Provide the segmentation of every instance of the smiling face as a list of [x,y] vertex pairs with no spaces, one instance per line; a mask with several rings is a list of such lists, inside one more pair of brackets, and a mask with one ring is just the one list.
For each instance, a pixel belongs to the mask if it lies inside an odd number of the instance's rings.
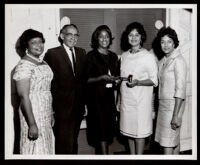
[[173,39],[172,39],[168,36],[166,35],[162,37],[161,40],[161,48],[163,52],[167,55],[169,55],[174,51],[175,47]]
[[136,29],[134,29],[129,33],[128,38],[128,40],[129,44],[133,47],[140,46],[141,40],[141,36]]
[[106,49],[105,48],[107,49],[109,47],[110,41],[110,37],[107,31],[103,30],[102,30],[99,35],[98,37],[99,47],[100,48]]
[[33,38],[28,41],[28,53],[34,56],[38,56],[38,57],[43,53],[44,49],[44,43],[42,39],[43,38],[37,37]]
[[66,46],[70,47],[70,48],[75,46],[77,44],[78,38],[79,34],[78,36],[78,31],[75,27],[71,26],[67,26],[69,27],[66,27],[63,31],[60,36],[63,41],[63,42]]

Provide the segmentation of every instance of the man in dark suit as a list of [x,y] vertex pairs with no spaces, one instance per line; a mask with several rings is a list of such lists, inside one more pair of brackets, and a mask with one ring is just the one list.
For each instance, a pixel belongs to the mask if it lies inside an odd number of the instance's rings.
[[44,59],[49,65],[54,73],[54,77],[52,81],[51,89],[53,98],[53,108],[55,112],[55,124],[54,128],[55,138],[55,154],[77,154],[78,148],[77,140],[81,122],[83,117],[84,111],[84,97],[83,91],[85,80],[84,72],[86,65],[86,54],[85,50],[81,48],[75,47],[79,36],[78,28],[73,24],[69,24],[71,25],[66,25],[61,29],[59,38],[61,43],[61,46],[55,48],[49,49],[45,55]]

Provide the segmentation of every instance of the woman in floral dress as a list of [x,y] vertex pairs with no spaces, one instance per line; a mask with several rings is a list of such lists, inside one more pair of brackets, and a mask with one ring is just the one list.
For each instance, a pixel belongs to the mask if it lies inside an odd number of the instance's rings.
[[13,78],[16,83],[17,92],[20,98],[20,105],[19,109],[20,121],[20,154],[30,154],[28,155],[37,154],[43,155],[50,154],[54,154],[54,137],[52,127],[54,123],[53,113],[52,108],[52,98],[50,90],[51,82],[53,77],[53,73],[50,68],[45,61],[43,61],[40,57],[44,50],[44,39],[42,33],[39,32],[32,29],[28,29],[23,33],[19,39],[19,45],[18,49],[22,54],[22,58],[17,65],[14,73]]

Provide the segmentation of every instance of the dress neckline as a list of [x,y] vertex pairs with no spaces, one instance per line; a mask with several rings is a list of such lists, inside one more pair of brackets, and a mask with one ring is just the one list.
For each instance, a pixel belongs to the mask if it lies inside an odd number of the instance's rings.
[[43,60],[43,62],[39,64],[37,64],[27,59],[24,59],[24,58],[20,60],[28,62],[36,66],[46,66],[47,63]]

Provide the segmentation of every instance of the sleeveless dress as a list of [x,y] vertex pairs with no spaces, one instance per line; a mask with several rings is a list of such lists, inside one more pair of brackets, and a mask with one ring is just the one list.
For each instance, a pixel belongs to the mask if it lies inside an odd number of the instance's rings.
[[17,81],[29,78],[30,80],[30,90],[29,97],[31,102],[33,114],[35,118],[38,127],[39,133],[38,139],[34,140],[29,140],[28,135],[28,126],[23,115],[21,111],[21,106],[19,107],[20,125],[20,154],[32,155],[35,154],[41,154],[45,155],[50,154],[54,154],[54,137],[51,122],[52,117],[53,113],[52,108],[52,96],[50,91],[51,81],[53,77],[53,73],[50,68],[46,63],[43,65],[36,65],[29,61],[21,59],[15,68],[15,72],[12,78]]

